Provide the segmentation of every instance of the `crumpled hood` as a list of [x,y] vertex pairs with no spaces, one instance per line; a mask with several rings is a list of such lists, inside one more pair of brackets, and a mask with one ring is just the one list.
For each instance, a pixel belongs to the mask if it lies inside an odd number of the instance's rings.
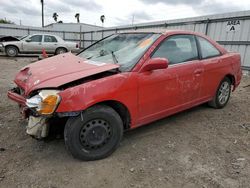
[[11,45],[16,44],[21,44],[23,42],[21,41],[8,41],[4,42],[0,42],[5,46],[10,45],[13,44]]
[[99,63],[99,64],[92,61],[86,60],[83,59],[70,53],[66,53],[42,60],[32,64],[28,65],[21,69],[14,80],[17,85],[24,89],[24,94],[27,96],[30,92],[38,89],[47,88],[55,88],[73,81],[93,75],[99,73],[118,68],[120,66],[116,64]]

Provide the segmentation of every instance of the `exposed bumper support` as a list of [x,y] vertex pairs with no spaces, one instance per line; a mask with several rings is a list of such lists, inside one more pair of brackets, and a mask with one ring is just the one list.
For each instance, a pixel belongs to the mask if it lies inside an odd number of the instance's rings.
[[26,133],[38,139],[44,138],[48,136],[48,130],[49,126],[47,120],[47,118],[45,117],[37,117],[29,116],[29,120],[27,128]]

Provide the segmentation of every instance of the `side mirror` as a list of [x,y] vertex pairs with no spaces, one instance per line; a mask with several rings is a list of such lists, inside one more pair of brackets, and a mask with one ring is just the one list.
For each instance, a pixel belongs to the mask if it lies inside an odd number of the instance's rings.
[[28,42],[31,42],[31,39],[27,39],[24,41]]
[[154,58],[150,59],[148,62],[147,61],[143,67],[141,72],[150,71],[161,69],[166,69],[168,67],[169,63],[169,61],[167,59],[163,58]]

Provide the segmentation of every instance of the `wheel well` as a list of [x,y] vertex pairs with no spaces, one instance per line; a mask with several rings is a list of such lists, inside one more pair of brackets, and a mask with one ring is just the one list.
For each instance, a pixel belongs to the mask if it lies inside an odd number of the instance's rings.
[[18,52],[20,52],[18,47],[14,45],[6,45],[5,48],[12,46],[13,47],[17,48]]
[[125,105],[117,101],[112,101],[113,100],[109,101],[105,101],[97,104],[102,104],[110,107],[114,109],[120,116],[123,122],[124,130],[126,130],[130,129],[131,117],[129,111]]
[[233,75],[229,74],[228,73],[225,77],[229,78],[231,82],[232,85],[235,85],[235,77]]

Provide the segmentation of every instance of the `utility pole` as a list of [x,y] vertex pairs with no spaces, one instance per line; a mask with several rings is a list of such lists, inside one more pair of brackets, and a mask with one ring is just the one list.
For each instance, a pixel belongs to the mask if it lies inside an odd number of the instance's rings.
[[132,18],[132,27],[134,25],[134,21],[135,15],[133,13]]
[[44,27],[44,0],[41,0],[42,10],[42,27]]

